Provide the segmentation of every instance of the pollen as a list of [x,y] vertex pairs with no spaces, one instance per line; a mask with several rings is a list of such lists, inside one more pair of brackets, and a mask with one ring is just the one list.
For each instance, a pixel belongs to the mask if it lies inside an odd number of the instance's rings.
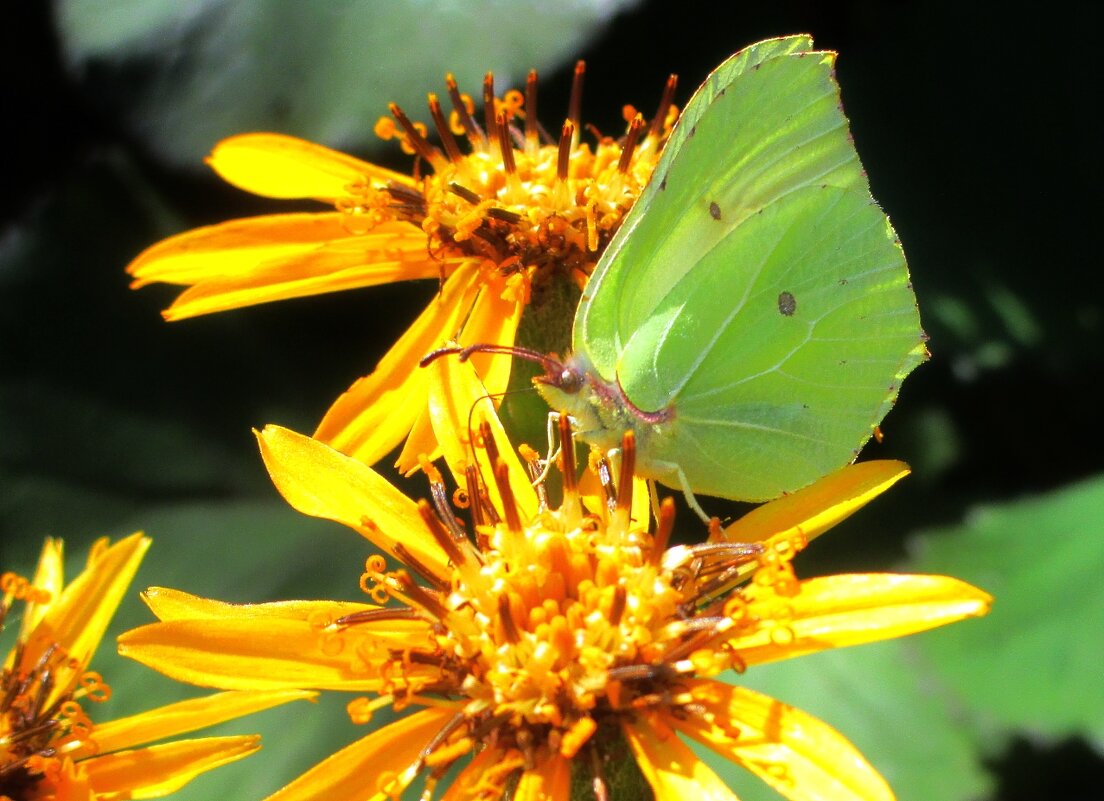
[[[429,252],[442,263],[443,278],[467,259],[478,259],[489,274],[520,275],[537,288],[559,276],[578,283],[592,272],[600,254],[647,183],[679,112],[672,102],[677,80],[671,75],[651,123],[633,109],[623,136],[610,137],[582,124],[579,118],[585,64],[577,63],[568,114],[558,137],[551,137],[536,119],[537,74],[531,71],[524,91],[508,90],[500,99],[495,93],[493,73],[487,73],[482,87],[483,119],[477,122],[473,97],[462,92],[451,75],[445,79],[451,110],[447,115],[437,94],[427,96],[432,129],[439,144],[430,142],[430,127],[412,120],[395,103],[374,129],[381,139],[397,140],[404,152],[416,156],[417,189],[373,182],[347,186],[348,196],[335,202],[349,230],[363,233],[386,221],[402,220],[417,225],[429,238]],[[579,132],[586,130],[592,141],[584,142]]]

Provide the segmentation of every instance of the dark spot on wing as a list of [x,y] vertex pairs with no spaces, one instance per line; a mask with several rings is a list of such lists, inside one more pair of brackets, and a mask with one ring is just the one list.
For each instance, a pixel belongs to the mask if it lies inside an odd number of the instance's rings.
[[784,291],[779,294],[777,302],[779,312],[785,316],[792,316],[796,310],[796,300],[793,294],[787,291]]
[[667,184],[667,176],[665,175],[662,179],[659,184],[659,191],[665,191]]
[[696,124],[690,128],[688,135],[688,138],[692,137],[695,135],[696,131]]
[[719,206],[716,202],[711,202],[709,208],[709,212],[711,217],[715,220],[721,220],[721,210]]

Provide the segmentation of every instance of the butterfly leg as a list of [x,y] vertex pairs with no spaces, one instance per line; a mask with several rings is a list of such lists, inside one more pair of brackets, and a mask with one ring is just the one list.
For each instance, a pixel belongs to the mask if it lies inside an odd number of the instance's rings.
[[661,472],[675,479],[673,483],[666,478],[662,479],[662,483],[672,486],[676,486],[681,489],[689,506],[707,525],[711,519],[698,502],[682,469],[677,463],[669,462],[655,462],[656,472]]

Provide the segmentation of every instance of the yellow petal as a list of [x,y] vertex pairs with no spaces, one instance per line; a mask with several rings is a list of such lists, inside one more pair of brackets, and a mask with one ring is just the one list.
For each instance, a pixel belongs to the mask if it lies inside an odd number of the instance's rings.
[[417,184],[408,176],[379,167],[334,150],[294,137],[269,133],[251,133],[234,136],[220,141],[206,161],[227,182],[252,193],[273,198],[313,198],[330,201],[350,196],[353,185],[393,182],[415,189]]
[[143,712],[139,714],[95,725],[94,739],[100,753],[107,753],[189,732],[296,700],[313,699],[317,693],[299,690],[283,690],[263,692],[231,691],[183,701]]
[[472,449],[470,434],[477,431],[482,422],[487,422],[501,458],[507,466],[509,482],[515,501],[524,518],[531,518],[537,511],[537,496],[508,436],[501,423],[484,387],[470,362],[461,362],[457,357],[442,357],[429,366],[431,373],[429,396],[430,416],[443,453],[458,484],[465,486],[464,468],[475,459],[487,484],[492,503],[501,513],[504,503],[493,479],[493,466],[488,462],[486,448]]
[[724,530],[723,539],[730,542],[756,542],[802,534],[810,541],[824,531],[842,521],[909,473],[909,467],[903,462],[891,460],[876,460],[849,465],[798,491],[757,507]]
[[893,795],[888,785],[854,746],[835,730],[818,719],[769,697],[745,688],[707,680],[688,680],[684,683],[696,702],[710,712],[715,723],[708,723],[701,714],[684,717],[664,716],[669,725],[757,775],[792,801],[892,801]]
[[31,632],[48,610],[61,596],[64,586],[64,554],[63,543],[60,539],[46,538],[40,556],[32,582],[35,587],[50,594],[48,600],[30,603],[26,605],[20,629],[19,641],[26,642]]
[[381,801],[393,792],[396,798],[414,776],[413,767],[428,743],[456,713],[452,709],[431,708],[417,712],[372,733],[330,756],[266,799],[272,801]]
[[283,215],[239,220],[190,231],[154,245],[129,266],[135,288],[154,281],[195,285],[183,292],[163,315],[172,321],[257,304],[402,281],[438,277],[442,264],[427,257],[425,234],[407,223],[385,223],[364,234],[354,236],[342,227],[340,215]]
[[262,456],[275,485],[287,502],[302,513],[342,523],[354,529],[389,554],[395,556],[395,545],[399,543],[425,566],[442,578],[450,577],[447,556],[430,533],[415,504],[365,464],[346,456],[316,440],[270,424],[258,435]]
[[[525,304],[521,298],[503,298],[498,282],[486,284],[473,306],[471,314],[458,341],[459,345],[490,344],[514,346],[517,330]],[[470,360],[487,391],[494,396],[506,391],[509,381],[513,358],[506,354],[476,353]]]
[[267,617],[289,620],[313,621],[320,626],[323,619],[331,621],[343,616],[380,608],[376,605],[338,601],[285,601],[255,604],[236,604],[203,598],[170,588],[152,587],[141,594],[142,599],[156,616],[161,620],[210,619],[233,619]]
[[478,263],[473,261],[461,265],[445,282],[440,293],[381,360],[372,374],[357,381],[331,406],[315,432],[314,437],[368,464],[374,464],[401,442],[426,408],[427,372],[417,365],[422,357],[445,342],[466,318],[478,291]]
[[704,801],[738,801],[737,797],[711,769],[695,755],[659,717],[654,715],[641,715],[634,723],[622,725],[623,730],[640,768],[655,794],[655,801],[688,801],[692,799]]
[[[748,664],[768,662],[823,650],[898,637],[987,613],[992,599],[987,593],[954,578],[929,575],[853,574],[829,576],[802,581],[796,595],[766,602],[786,604],[786,618],[776,626],[761,626],[729,641],[742,659]],[[752,584],[745,592],[753,604],[759,588]]]
[[238,219],[190,230],[167,238],[147,248],[128,265],[127,272],[133,277],[132,288],[138,288],[154,282],[189,285],[210,279],[232,279],[254,274],[260,265],[291,259],[311,253],[324,244],[350,239],[351,233],[345,226],[346,216],[336,212],[280,214]]
[[522,773],[513,797],[514,801],[568,801],[570,796],[571,782],[570,762],[557,752],[550,757],[540,759],[535,767]]
[[[430,462],[435,461],[441,457],[441,451],[432,424],[428,408],[422,405],[418,410],[409,432],[395,463],[397,470],[405,476],[409,476],[421,469],[421,461],[423,457]],[[428,382],[424,385],[428,388]]]
[[179,741],[137,750],[112,753],[83,761],[80,766],[86,770],[98,798],[111,797],[140,799],[160,797],[179,789],[201,773],[242,758],[258,750],[260,738],[256,735],[209,738]]
[[[427,624],[419,635],[411,632],[409,625],[395,626],[393,620],[360,624],[344,634],[337,646],[315,626],[304,621],[257,618],[232,619],[175,620],[147,625],[126,632],[118,638],[119,653],[180,681],[222,689],[243,690],[319,689],[376,690],[383,684],[376,664],[368,663],[354,646],[364,645],[364,654],[408,647],[413,642],[425,642],[430,631]],[[415,668],[405,675],[418,677],[432,674]]]
[[136,533],[109,547],[103,539],[94,546],[86,569],[69,584],[43,617],[30,635],[23,657],[23,669],[30,670],[37,663],[44,650],[56,644],[70,656],[70,660],[58,666],[51,678],[54,682],[54,689],[46,704],[52,703],[60,692],[65,690],[73,674],[82,672],[88,664],[129,585],[150,543],[142,534]]

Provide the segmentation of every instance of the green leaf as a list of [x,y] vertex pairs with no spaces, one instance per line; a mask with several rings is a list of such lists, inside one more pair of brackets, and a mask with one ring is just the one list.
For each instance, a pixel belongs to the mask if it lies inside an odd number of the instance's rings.
[[1031,735],[1052,738],[1082,735],[1104,748],[1104,684],[1101,680],[1104,650],[1101,628],[1104,612],[1104,476],[1039,497],[975,509],[963,524],[926,532],[920,537],[913,567],[919,570],[944,572],[978,585],[996,597],[990,616],[967,625],[950,627],[922,641],[923,655],[940,682],[968,702],[971,716],[988,727],[1025,730]]
[[[846,736],[884,776],[899,798],[962,801],[980,796],[990,787],[988,778],[973,756],[978,745],[971,732],[962,728],[954,713],[957,701],[931,682],[917,663],[916,644],[931,633],[926,633],[909,638],[826,652],[751,668],[743,675],[727,674],[728,680],[763,692],[820,718]],[[703,749],[695,750],[726,780],[743,801],[775,801],[782,797],[748,772]]]
[[186,4],[175,0],[63,0],[56,4],[56,17],[67,61],[77,71],[94,76],[111,102],[121,105],[132,127],[165,160],[197,167],[216,141],[229,135],[254,130],[274,130],[342,147],[363,147],[374,142],[373,124],[393,100],[411,111],[424,106],[426,91],[444,92],[444,73],[453,72],[463,90],[478,98],[484,72],[494,70],[499,87],[516,86],[529,67],[552,68],[578,52],[619,9],[633,4],[633,0],[576,0],[554,4],[521,0],[308,2],[293,0],[214,0]]

